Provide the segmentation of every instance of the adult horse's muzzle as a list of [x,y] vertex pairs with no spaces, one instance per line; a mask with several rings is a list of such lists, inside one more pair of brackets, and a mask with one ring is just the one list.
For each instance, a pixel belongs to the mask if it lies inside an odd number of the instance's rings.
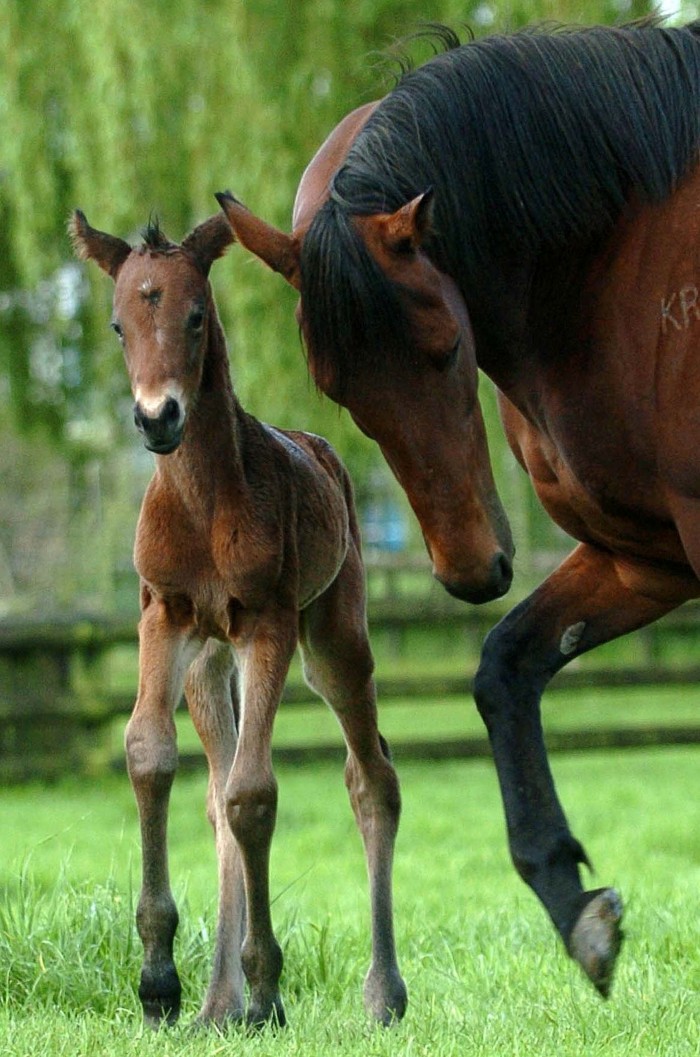
[[460,582],[444,577],[436,572],[436,577],[448,593],[462,601],[478,605],[498,599],[507,593],[511,585],[513,577],[513,570],[512,563],[504,552],[498,552],[490,564],[487,578],[480,584]]
[[169,454],[176,450],[182,440],[185,418],[184,412],[178,401],[169,396],[155,414],[148,414],[138,401],[134,406],[134,421],[137,428],[144,438],[145,447],[150,451],[157,454]]

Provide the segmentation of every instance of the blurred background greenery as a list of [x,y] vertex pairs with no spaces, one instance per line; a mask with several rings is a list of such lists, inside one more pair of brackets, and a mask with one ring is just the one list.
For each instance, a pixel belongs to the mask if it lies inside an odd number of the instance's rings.
[[[170,237],[179,241],[194,224],[216,210],[213,191],[230,188],[257,213],[288,230],[294,193],[303,168],[330,130],[348,110],[389,90],[394,68],[385,53],[423,21],[440,21],[481,34],[546,20],[587,23],[627,20],[650,12],[644,0],[289,0],[0,0],[0,424],[4,438],[0,448],[0,614],[77,608],[109,611],[119,607],[140,497],[153,465],[134,433],[127,383],[117,343],[109,331],[111,285],[101,272],[74,262],[64,228],[69,212],[78,205],[93,225],[135,241],[151,214],[157,214]],[[384,543],[419,548],[415,527],[374,446],[363,439],[346,414],[318,396],[309,381],[293,313],[295,294],[237,247],[212,270],[216,296],[229,338],[235,384],[245,406],[266,421],[323,432],[339,448],[353,472],[369,538],[388,512],[396,538]],[[539,513],[525,480],[512,464],[495,421],[493,392],[482,386],[498,483],[516,532],[522,576],[533,572],[533,555],[564,549],[567,544]],[[410,47],[417,62],[425,57],[416,43]]]

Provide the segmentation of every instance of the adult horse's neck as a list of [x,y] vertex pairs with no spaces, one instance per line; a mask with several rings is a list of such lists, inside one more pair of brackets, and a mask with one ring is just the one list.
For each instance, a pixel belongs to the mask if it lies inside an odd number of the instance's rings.
[[533,381],[533,368],[553,366],[576,338],[582,325],[583,300],[582,293],[591,262],[603,248],[599,243],[587,247],[574,245],[564,253],[542,254],[538,260],[502,258],[489,273],[488,282],[472,285],[465,300],[474,332],[477,364],[506,394],[514,387],[526,386]]

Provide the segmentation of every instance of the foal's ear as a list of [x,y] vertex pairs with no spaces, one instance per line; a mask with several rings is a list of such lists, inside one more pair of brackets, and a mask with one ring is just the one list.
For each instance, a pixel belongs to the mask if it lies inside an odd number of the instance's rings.
[[196,227],[182,242],[181,248],[193,256],[198,266],[206,276],[213,262],[224,254],[229,245],[236,240],[230,225],[222,213],[217,213]]
[[238,241],[275,271],[279,272],[295,289],[300,290],[299,244],[297,239],[280,231],[258,218],[230,193],[230,192],[215,194]]
[[417,250],[432,230],[434,209],[434,191],[430,189],[411,200],[394,213],[383,216],[381,221],[385,243],[392,249],[398,252],[408,252]]
[[93,260],[108,274],[115,280],[121,266],[131,252],[131,247],[126,241],[95,229],[89,225],[83,211],[75,210],[69,220],[68,225],[68,230],[76,255],[83,260]]

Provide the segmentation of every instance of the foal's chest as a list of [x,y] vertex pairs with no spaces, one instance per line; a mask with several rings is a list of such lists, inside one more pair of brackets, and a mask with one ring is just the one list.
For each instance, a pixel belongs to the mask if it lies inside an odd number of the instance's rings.
[[187,502],[177,491],[164,486],[157,473],[146,492],[137,528],[134,555],[135,567],[151,596],[158,596],[180,613],[186,612],[197,636],[229,639],[244,633],[255,614],[278,607],[301,610],[334,580],[347,552],[349,524],[346,497],[336,476],[314,466],[313,456],[286,438],[281,455],[284,465],[293,453],[291,480],[280,481],[275,473],[252,479],[243,498],[224,493],[212,504]]

